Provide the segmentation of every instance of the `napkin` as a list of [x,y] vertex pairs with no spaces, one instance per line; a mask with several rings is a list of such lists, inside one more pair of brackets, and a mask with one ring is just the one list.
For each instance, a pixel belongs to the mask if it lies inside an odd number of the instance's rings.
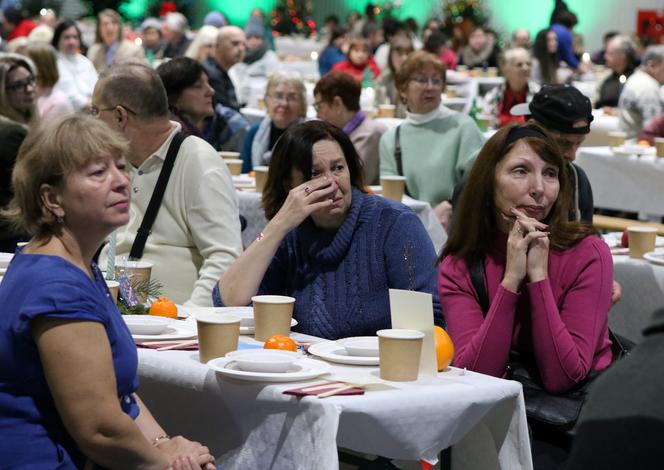
[[198,343],[190,344],[186,344],[182,346],[178,346],[174,346],[175,345],[182,343],[182,341],[174,341],[170,342],[162,342],[156,343],[144,342],[140,342],[136,343],[136,347],[151,349],[156,349],[173,346],[173,347],[169,349],[171,350],[194,351],[200,350],[199,349]]
[[[298,396],[317,396],[324,393],[333,391],[347,385],[342,382],[330,382],[323,384],[315,384],[283,391],[283,394]],[[349,389],[341,390],[333,395],[362,395],[365,393],[364,388],[354,387]]]

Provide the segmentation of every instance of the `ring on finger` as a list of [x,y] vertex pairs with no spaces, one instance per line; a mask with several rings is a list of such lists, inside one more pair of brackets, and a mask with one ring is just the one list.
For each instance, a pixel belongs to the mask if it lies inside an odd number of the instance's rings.
[[308,196],[312,192],[311,189],[307,186],[305,186],[304,189],[305,194]]

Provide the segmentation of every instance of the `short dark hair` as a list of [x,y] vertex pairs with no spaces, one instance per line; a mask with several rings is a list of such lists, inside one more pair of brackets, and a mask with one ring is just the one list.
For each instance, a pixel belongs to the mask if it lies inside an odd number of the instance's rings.
[[324,102],[331,103],[336,95],[340,97],[345,107],[350,111],[360,111],[360,105],[361,86],[358,80],[349,74],[341,72],[330,72],[322,77],[316,84],[313,92],[314,96],[319,94]]
[[137,117],[148,120],[168,116],[168,100],[164,86],[157,72],[145,63],[134,61],[121,62],[112,64],[100,73],[98,83],[101,87],[101,98],[105,106],[113,106],[121,104],[126,106],[136,113]]
[[156,70],[160,77],[167,94],[169,105],[172,107],[177,101],[184,90],[194,85],[200,78],[203,74],[207,74],[202,65],[197,61],[188,57],[179,57],[160,64]]
[[262,196],[263,209],[268,220],[274,217],[285,201],[292,184],[292,170],[294,169],[302,173],[305,179],[309,179],[312,172],[313,147],[317,142],[325,140],[333,141],[339,144],[346,160],[350,176],[351,185],[363,191],[364,185],[364,177],[361,160],[354,146],[346,134],[340,129],[335,126],[324,121],[313,120],[289,126],[276,143],[269,166],[268,176]]
[[578,24],[578,20],[576,15],[570,11],[561,11],[558,16],[557,22],[562,25],[569,29],[571,29]]
[[[571,193],[566,163],[554,138],[542,127],[532,122],[528,122],[522,125],[512,123],[502,128],[487,141],[478,155],[471,169],[459,202],[455,222],[440,257],[441,262],[449,254],[465,260],[482,259],[489,251],[493,242],[493,234],[497,224],[495,213],[495,171],[498,164],[515,146],[519,142],[525,143],[543,160],[557,167],[560,187],[558,196],[544,222],[549,225],[551,247],[558,250],[567,248],[586,236],[597,232],[590,225],[569,221],[569,212]],[[542,135],[524,137],[509,143],[508,138],[511,132],[518,129],[531,129]]]
[[68,28],[74,27],[78,35],[79,42],[82,42],[81,32],[80,29],[75,21],[70,19],[68,19],[60,22],[56,25],[51,43],[52,46],[57,50],[62,35]]

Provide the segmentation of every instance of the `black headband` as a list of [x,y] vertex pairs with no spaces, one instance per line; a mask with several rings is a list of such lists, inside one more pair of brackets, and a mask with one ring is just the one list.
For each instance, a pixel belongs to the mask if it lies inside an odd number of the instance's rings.
[[547,138],[545,134],[538,130],[532,128],[526,127],[513,127],[509,132],[506,138],[501,147],[500,155],[504,154],[505,150],[508,146],[521,139],[528,137],[534,137],[543,139]]

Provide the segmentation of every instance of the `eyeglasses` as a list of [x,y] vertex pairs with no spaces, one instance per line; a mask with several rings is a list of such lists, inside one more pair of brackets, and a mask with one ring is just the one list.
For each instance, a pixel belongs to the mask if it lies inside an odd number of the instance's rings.
[[27,91],[28,87],[35,85],[36,81],[35,77],[31,77],[21,81],[15,82],[6,86],[6,90],[10,92]]
[[268,98],[278,102],[281,101],[285,101],[289,104],[299,103],[300,99],[299,95],[295,94],[273,93],[275,94],[269,95],[268,94]]
[[410,81],[421,87],[426,87],[429,83],[433,87],[437,88],[443,86],[443,80],[439,77],[413,77]]
[[117,106],[121,106],[123,108],[129,113],[135,115],[137,115],[137,113],[126,106],[124,105],[119,104],[114,106],[105,108],[99,108],[95,105],[90,106],[89,114],[94,117],[98,117],[102,111],[108,111],[116,109]]
[[314,110],[318,112],[320,109],[321,105],[325,103],[325,101],[321,100],[322,101],[317,101],[313,103],[313,106]]

